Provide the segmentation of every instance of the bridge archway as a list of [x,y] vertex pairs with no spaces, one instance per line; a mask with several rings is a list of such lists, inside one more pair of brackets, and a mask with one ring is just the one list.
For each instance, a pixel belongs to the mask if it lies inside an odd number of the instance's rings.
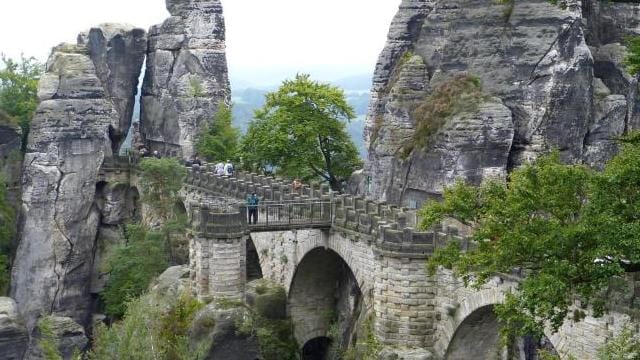
[[[294,325],[294,335],[299,344],[303,346],[310,346],[314,354],[322,352],[321,345],[328,346],[328,342],[321,340],[326,337],[332,325],[339,324],[337,338],[346,337],[351,332],[349,319],[355,317],[362,300],[362,292],[350,267],[340,255],[332,250],[323,248],[315,248],[307,253],[298,265],[292,280],[288,297],[288,311]],[[320,340],[309,342],[318,337]]]
[[324,360],[328,352],[327,350],[331,344],[331,339],[327,337],[319,337],[308,340],[303,346],[302,349],[302,360]]
[[479,359],[499,359],[516,358],[526,360],[539,360],[538,349],[544,349],[552,353],[556,353],[556,337],[545,337],[539,342],[530,337],[516,339],[508,348],[501,347],[499,336],[500,325],[494,311],[494,306],[504,302],[505,294],[514,290],[517,283],[503,279],[495,278],[488,283],[487,287],[477,291],[465,287],[460,283],[460,287],[452,293],[444,295],[451,299],[459,299],[454,313],[445,315],[437,330],[440,335],[435,347],[440,356],[446,360],[466,359],[470,358]]
[[253,240],[250,236],[247,237],[245,247],[246,245],[246,277],[248,282],[259,279],[263,279],[263,274],[262,267],[259,254]]

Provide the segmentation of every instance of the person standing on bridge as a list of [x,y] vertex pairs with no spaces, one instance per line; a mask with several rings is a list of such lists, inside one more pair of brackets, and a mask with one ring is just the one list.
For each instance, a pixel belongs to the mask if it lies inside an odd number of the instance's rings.
[[252,224],[252,218],[253,220],[253,224],[257,224],[258,218],[258,207],[259,201],[260,201],[255,192],[254,192],[249,196],[247,198],[247,204],[249,220],[249,224]]

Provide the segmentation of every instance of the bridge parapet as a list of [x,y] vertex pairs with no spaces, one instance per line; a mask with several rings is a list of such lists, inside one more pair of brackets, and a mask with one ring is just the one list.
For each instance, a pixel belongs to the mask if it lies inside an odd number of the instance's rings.
[[212,167],[208,165],[190,167],[184,184],[200,189],[238,199],[242,201],[250,194],[254,192],[265,201],[276,202],[299,201],[299,202],[330,201],[332,205],[332,228],[354,232],[372,241],[379,250],[426,258],[437,248],[453,240],[467,246],[465,237],[461,236],[458,228],[454,226],[437,226],[428,231],[417,231],[407,219],[416,215],[407,209],[386,203],[369,200],[361,196],[338,194],[330,190],[327,184],[312,183],[305,185],[298,191],[294,191],[292,186],[280,178],[241,172],[232,177],[214,175]]

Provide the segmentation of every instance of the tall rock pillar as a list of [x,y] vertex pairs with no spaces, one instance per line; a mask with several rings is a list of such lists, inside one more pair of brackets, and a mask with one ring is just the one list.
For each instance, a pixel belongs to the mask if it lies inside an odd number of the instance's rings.
[[194,154],[197,137],[208,121],[212,119],[217,111],[219,104],[229,102],[230,91],[225,50],[225,26],[220,0],[167,0],[167,8],[171,15],[162,25],[153,26],[149,32],[149,41],[146,71],[141,100],[141,134],[150,150],[157,150],[164,155],[188,158]]
[[[48,61],[46,71],[40,82],[38,93],[40,103],[32,122],[23,167],[21,208],[22,212],[21,236],[12,273],[11,295],[15,300],[29,328],[33,328],[40,314],[52,314],[63,317],[70,317],[76,322],[85,326],[89,324],[94,301],[89,290],[101,213],[95,202],[100,170],[105,160],[112,157],[113,142],[110,137],[116,127],[126,134],[128,123],[119,112],[121,107],[113,103],[125,93],[130,94],[131,101],[135,94],[136,80],[126,80],[127,85],[115,86],[128,76],[136,78],[143,60],[146,39],[143,30],[119,26],[103,25],[89,32],[95,36],[80,35],[78,44],[62,44],[54,48]],[[94,57],[93,53],[110,54],[119,43],[123,45],[116,50],[118,57]],[[99,36],[102,40],[99,44],[90,39]]]

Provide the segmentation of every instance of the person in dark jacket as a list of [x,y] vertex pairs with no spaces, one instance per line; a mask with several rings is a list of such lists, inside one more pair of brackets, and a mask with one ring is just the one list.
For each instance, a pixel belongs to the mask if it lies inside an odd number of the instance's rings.
[[253,224],[257,224],[258,218],[258,209],[259,201],[260,201],[255,192],[248,197],[247,198],[247,204],[249,220],[249,224],[252,224],[252,218],[253,220]]

